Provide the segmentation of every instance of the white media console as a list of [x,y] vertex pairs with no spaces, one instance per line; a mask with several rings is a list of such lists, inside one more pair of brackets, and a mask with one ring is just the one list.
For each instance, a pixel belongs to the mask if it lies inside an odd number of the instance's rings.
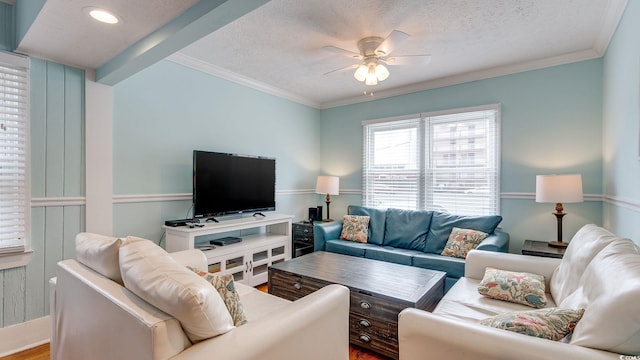
[[180,227],[163,226],[166,232],[166,251],[171,252],[192,249],[198,245],[207,245],[210,240],[223,237],[229,233],[242,238],[242,242],[221,246],[215,245],[214,249],[204,250],[209,265],[208,272],[224,274],[233,274],[235,280],[253,286],[267,282],[268,272],[268,266],[283,261],[291,259],[292,237],[291,233],[293,216],[267,213],[265,217],[259,216],[239,218],[206,223],[201,227],[178,226]]

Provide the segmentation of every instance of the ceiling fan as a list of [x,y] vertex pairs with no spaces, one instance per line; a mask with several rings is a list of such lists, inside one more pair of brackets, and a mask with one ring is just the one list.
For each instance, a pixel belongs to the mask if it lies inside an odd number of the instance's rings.
[[348,56],[359,61],[359,63],[325,73],[324,75],[344,70],[357,68],[354,75],[357,80],[363,82],[367,85],[375,85],[380,81],[382,81],[389,77],[389,72],[385,65],[394,66],[399,65],[426,64],[431,60],[431,55],[412,55],[390,56],[391,52],[402,43],[407,40],[410,36],[402,31],[394,30],[385,38],[374,36],[366,37],[358,41],[357,46],[360,52],[359,53],[333,46],[324,46],[323,49],[334,53]]

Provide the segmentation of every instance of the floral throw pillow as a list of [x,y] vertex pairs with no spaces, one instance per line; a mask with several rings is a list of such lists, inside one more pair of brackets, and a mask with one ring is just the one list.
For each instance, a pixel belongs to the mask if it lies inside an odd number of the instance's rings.
[[543,308],[547,303],[545,292],[545,284],[544,277],[540,275],[528,273],[506,271],[493,268],[487,267],[483,278],[478,288],[478,292],[482,295],[492,298],[526,305],[537,308]]
[[368,238],[368,229],[370,218],[369,216],[345,215],[343,218],[343,225],[341,234],[339,239],[353,241],[362,243],[366,243]]
[[489,234],[480,231],[469,229],[464,229],[453,227],[448,240],[443,251],[442,251],[441,255],[466,259],[467,254],[470,250],[475,249]]
[[575,310],[571,309],[551,308],[542,309],[523,312],[513,312],[501,314],[480,321],[480,324],[518,333],[556,341],[560,340],[572,332],[578,322],[582,317],[585,310],[581,309]]
[[230,314],[235,326],[240,326],[248,322],[244,312],[244,309],[241,303],[238,295],[236,291],[232,274],[221,275],[213,274],[188,267],[205,280],[213,285],[220,295],[226,306]]

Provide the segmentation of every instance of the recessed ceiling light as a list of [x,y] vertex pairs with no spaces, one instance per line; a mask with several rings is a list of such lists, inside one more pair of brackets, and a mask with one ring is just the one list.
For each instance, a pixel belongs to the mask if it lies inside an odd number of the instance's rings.
[[94,19],[101,22],[109,24],[115,24],[119,22],[118,17],[112,13],[104,9],[96,7],[86,7],[82,9],[84,13],[90,16]]

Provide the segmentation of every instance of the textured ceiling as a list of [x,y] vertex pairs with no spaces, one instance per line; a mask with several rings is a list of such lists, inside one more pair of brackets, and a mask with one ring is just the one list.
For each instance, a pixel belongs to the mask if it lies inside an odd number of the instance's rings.
[[[610,1],[604,0],[577,1],[573,0],[392,0],[329,0],[319,1],[273,0],[260,8],[182,50],[182,54],[289,92],[293,95],[308,99],[321,106],[359,97],[366,91],[376,93],[456,75],[579,53],[585,58],[601,56],[598,46],[601,35],[610,30],[604,28]],[[367,86],[353,79],[353,70],[322,75],[327,72],[354,63],[350,58],[322,50],[323,45],[332,45],[357,52],[356,41],[367,36],[385,37],[394,29],[403,31],[412,37],[394,51],[394,55],[415,54],[432,54],[430,64],[417,66],[397,66],[390,68],[391,77],[373,87]]]
[[[168,59],[235,81],[312,106],[323,108],[362,101],[505,74],[602,56],[628,0],[275,0],[271,1],[184,48]],[[176,17],[194,4],[197,0],[47,0],[35,23],[20,44],[19,50],[49,59],[93,69],[99,67],[144,36]],[[430,54],[433,59],[426,65],[392,66],[390,78],[372,87],[356,81],[352,70],[323,74],[353,64],[355,60],[321,49],[328,44],[357,52],[357,40],[369,36],[385,37],[393,30],[400,30],[410,35],[409,39],[394,50],[393,55]],[[82,12],[82,7],[104,3],[123,17],[122,27],[112,28],[90,22]]]

